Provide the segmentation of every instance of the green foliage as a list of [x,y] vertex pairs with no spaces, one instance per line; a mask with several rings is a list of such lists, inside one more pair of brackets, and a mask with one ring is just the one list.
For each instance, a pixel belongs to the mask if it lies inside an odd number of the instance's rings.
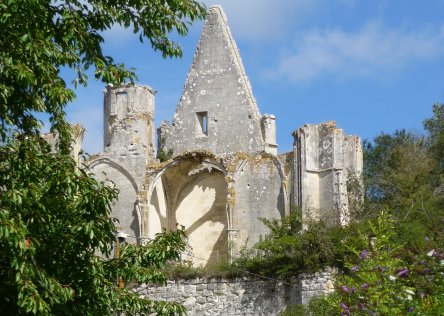
[[[127,282],[165,282],[166,276],[158,271],[167,261],[179,259],[179,253],[184,250],[183,231],[179,230],[168,234],[159,234],[153,241],[142,247],[127,245],[122,246],[120,258],[109,258],[115,239],[113,222],[110,216],[111,203],[117,196],[116,190],[94,180],[86,169],[78,169],[74,160],[70,156],[60,152],[52,153],[47,143],[37,136],[22,136],[16,141],[11,141],[0,149],[0,315],[40,314],[45,315],[112,315],[116,312],[129,314],[154,312],[160,315],[184,314],[184,308],[178,304],[145,300],[115,284],[117,273]],[[104,254],[103,258],[96,255],[100,253]]]
[[401,130],[396,132],[392,135],[383,134],[375,138],[373,143],[367,143],[364,152],[364,169],[365,181],[367,190],[366,195],[368,209],[377,210],[376,213],[385,208],[389,208],[394,211],[394,215],[400,218],[408,216],[410,212],[417,212],[424,208],[425,205],[435,199],[433,195],[433,188],[436,184],[431,181],[431,176],[435,167],[435,160],[430,157],[428,153],[428,143],[425,137]]
[[64,106],[75,98],[75,92],[67,88],[60,74],[61,67],[72,69],[75,84],[87,85],[88,77],[87,73],[91,69],[96,80],[101,80],[106,83],[122,83],[126,80],[133,81],[136,77],[134,71],[128,69],[122,64],[115,62],[112,57],[104,55],[102,49],[103,39],[100,33],[111,28],[115,23],[132,28],[142,42],[147,40],[155,50],[159,50],[165,57],[182,56],[181,46],[170,39],[173,32],[186,36],[190,22],[205,17],[205,7],[193,0],[161,0],[151,1],[137,0],[129,1],[77,0],[65,1],[5,0],[0,3],[0,25],[2,30],[0,37],[0,137],[4,138],[8,133],[8,128],[18,128],[20,132],[36,134],[39,124],[33,113],[40,112],[49,113],[54,128],[60,133],[62,142],[66,141],[65,146],[69,146],[69,139],[66,128]]
[[[303,224],[307,227],[302,228],[299,212],[293,212],[290,216],[285,217],[281,220],[273,219],[274,220],[260,219],[269,229],[271,233],[261,237],[260,241],[251,249],[244,249],[240,257],[235,260],[233,264],[237,267],[259,274],[281,276],[296,275],[302,272],[312,272],[323,268],[327,266],[341,266],[344,256],[346,256],[348,250],[342,246],[344,238],[347,236],[346,229],[339,227],[328,227],[323,221],[309,220]],[[348,230],[354,230],[356,226],[351,226]]]
[[353,255],[348,258],[342,273],[335,277],[335,292],[326,297],[318,298],[310,302],[308,306],[300,305],[290,306],[282,315],[379,315],[405,315],[411,313],[415,315],[441,315],[444,310],[444,267],[443,263],[444,255],[444,222],[442,221],[440,231],[428,238],[421,248],[411,248],[400,242],[396,235],[396,221],[387,213],[382,212],[378,218],[367,224],[371,229],[369,233],[356,235],[355,238],[361,240],[361,245],[367,245],[363,247],[356,247],[348,243],[346,243]]
[[336,281],[337,287],[336,292],[326,299],[335,310],[335,314],[356,315],[404,315],[411,312],[423,315],[435,315],[433,311],[444,311],[444,293],[442,284],[444,268],[441,262],[444,243],[444,234],[440,233],[436,238],[418,251],[406,247],[398,242],[395,235],[396,223],[387,213],[382,213],[375,223],[370,223],[373,235],[369,241],[367,236],[368,247],[364,249],[352,249],[355,253],[355,258],[347,263],[348,273],[339,276]]
[[433,117],[424,121],[424,128],[428,131],[429,135],[430,151],[438,163],[439,170],[441,175],[444,173],[444,162],[442,158],[444,155],[444,104],[433,104]]
[[[111,202],[117,198],[117,191],[94,180],[86,169],[79,170],[70,156],[71,132],[65,120],[64,107],[76,97],[74,91],[67,88],[59,73],[61,69],[72,69],[75,86],[88,84],[88,73],[93,73],[96,80],[116,84],[136,79],[135,72],[102,53],[103,37],[99,34],[117,24],[132,28],[142,42],[148,40],[153,48],[160,51],[164,57],[177,57],[182,55],[181,46],[172,41],[170,36],[175,32],[181,35],[187,34],[190,22],[205,17],[205,7],[195,0],[125,1],[82,0],[62,1],[7,0],[0,3],[0,139],[3,145],[0,149],[0,315],[40,314],[45,315],[112,315],[116,313],[156,313],[160,315],[184,314],[184,308],[177,304],[149,301],[113,284],[117,274],[129,282],[165,282],[165,275],[158,271],[168,260],[177,260],[184,247],[182,230],[160,235],[144,247],[123,245],[120,258],[108,260],[114,241],[114,224],[109,217]],[[57,132],[60,140],[55,154],[38,135],[39,122],[35,115],[39,112],[49,114],[53,132]],[[96,257],[97,252],[104,254],[105,258]]]
[[164,162],[170,160],[172,158],[173,154],[173,150],[171,149],[165,150],[167,149],[162,148],[160,149],[158,149],[157,156],[157,160],[158,158],[160,162]]
[[205,267],[197,267],[193,266],[191,262],[178,262],[174,263],[170,263],[166,265],[163,271],[168,277],[169,280],[181,279],[184,280],[198,278],[232,278],[237,276],[241,276],[245,275],[245,270],[239,270],[233,265],[227,263],[211,264]]
[[171,149],[166,149],[166,137],[162,137],[159,144],[158,145],[157,158],[160,162],[164,162],[169,160],[172,158],[173,154],[173,150],[170,148]]
[[412,246],[422,241],[429,231],[434,231],[439,224],[440,218],[444,205],[443,174],[439,167],[440,159],[434,155],[430,145],[434,142],[430,136],[421,136],[401,130],[391,135],[383,134],[375,138],[373,143],[367,143],[364,152],[364,169],[366,188],[365,217],[374,218],[381,210],[389,209],[392,215],[397,222],[397,238]]
[[406,300],[408,295],[405,291],[410,289],[404,287],[401,282],[396,282],[396,275],[397,271],[407,271],[402,260],[391,254],[396,253],[399,249],[393,247],[390,240],[393,236],[394,222],[384,213],[378,218],[376,226],[370,223],[372,230],[373,236],[371,240],[367,240],[369,246],[364,249],[352,249],[355,253],[355,260],[348,263],[349,274],[337,277],[338,287],[335,294],[328,298],[335,303],[338,313],[345,311],[356,313],[371,311],[372,312],[378,311],[383,314],[397,315],[407,311],[402,303]]
[[279,316],[313,316],[334,315],[333,311],[327,300],[323,297],[318,297],[320,298],[315,298],[311,299],[307,305],[298,304],[287,307],[284,311],[279,314]]

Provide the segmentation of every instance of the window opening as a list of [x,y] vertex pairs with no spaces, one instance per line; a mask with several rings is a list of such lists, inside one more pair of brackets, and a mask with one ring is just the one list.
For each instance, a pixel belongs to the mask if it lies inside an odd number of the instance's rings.
[[111,104],[110,115],[113,116],[117,115],[119,118],[123,118],[126,114],[127,110],[128,97],[128,93],[125,91],[120,91],[115,94],[115,100],[114,104],[113,101]]
[[116,95],[116,103],[121,104],[125,104],[126,106],[128,95],[129,94],[125,91],[121,91],[123,92],[117,92]]
[[208,135],[208,112],[196,112],[200,127],[200,130],[203,134]]

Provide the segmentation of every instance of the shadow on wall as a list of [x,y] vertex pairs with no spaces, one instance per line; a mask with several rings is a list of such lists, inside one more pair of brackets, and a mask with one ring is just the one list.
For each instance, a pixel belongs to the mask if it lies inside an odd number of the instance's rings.
[[149,228],[151,237],[164,228],[169,230],[177,228],[177,224],[185,226],[189,245],[192,252],[191,260],[195,266],[204,266],[226,261],[228,257],[228,238],[227,234],[228,222],[226,207],[227,186],[222,172],[214,170],[204,170],[193,176],[189,176],[188,173],[180,173],[186,177],[180,177],[173,166],[172,170],[166,171],[157,181],[150,199]]
[[97,161],[92,163],[90,171],[93,172],[95,180],[111,183],[119,190],[118,198],[112,207],[111,217],[118,219],[118,223],[115,223],[116,229],[124,231],[128,235],[133,237],[127,241],[131,243],[137,243],[137,238],[140,237],[140,231],[136,204],[138,199],[137,186],[133,178],[125,169],[115,162],[108,159],[100,159]]
[[139,220],[139,215],[137,209],[137,201],[135,201],[133,205],[133,210],[132,212],[133,220],[130,226],[130,228],[134,233],[135,231],[135,236],[134,236],[136,240],[139,240],[140,236],[140,229]]
[[283,185],[281,185],[279,190],[279,194],[277,197],[276,206],[277,204],[277,210],[278,210],[281,217],[281,218],[285,217],[285,197]]

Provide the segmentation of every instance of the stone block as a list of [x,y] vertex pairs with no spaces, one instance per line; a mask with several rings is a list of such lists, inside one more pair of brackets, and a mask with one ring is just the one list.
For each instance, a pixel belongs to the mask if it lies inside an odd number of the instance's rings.
[[196,298],[196,302],[200,304],[203,304],[207,302],[207,301],[206,297],[200,296]]
[[206,289],[206,285],[205,287],[203,284],[200,284],[196,285],[196,291],[202,291]]
[[196,291],[196,285],[187,285],[184,287],[184,291],[190,293],[195,293]]
[[186,299],[183,303],[184,306],[188,309],[192,309],[196,303],[197,299],[194,297],[190,297]]
[[215,283],[208,283],[207,285],[207,289],[211,291],[215,290],[217,288],[217,284]]

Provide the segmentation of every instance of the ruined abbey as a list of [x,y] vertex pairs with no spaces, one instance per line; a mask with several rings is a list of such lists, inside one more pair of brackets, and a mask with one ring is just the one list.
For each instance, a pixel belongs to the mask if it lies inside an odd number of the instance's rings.
[[[154,237],[156,233],[183,225],[189,238],[189,260],[199,266],[225,261],[236,256],[241,248],[253,245],[261,235],[267,233],[266,228],[257,218],[280,218],[294,211],[300,212],[303,218],[310,216],[325,220],[334,225],[347,223],[351,201],[361,198],[350,190],[348,178],[362,173],[362,151],[359,137],[347,135],[332,122],[314,125],[306,124],[293,132],[294,144],[292,152],[279,154],[276,139],[276,118],[271,114],[261,114],[257,105],[238,50],[228,27],[225,15],[219,5],[210,8],[182,94],[171,122],[165,121],[156,129],[154,125],[154,108],[155,90],[147,86],[129,85],[116,87],[108,86],[104,93],[104,152],[91,158],[89,166],[99,180],[111,179],[121,192],[111,214],[119,220],[118,229],[127,234],[129,242],[142,243]],[[167,161],[161,162],[156,159],[155,142],[159,151],[172,155]]]

